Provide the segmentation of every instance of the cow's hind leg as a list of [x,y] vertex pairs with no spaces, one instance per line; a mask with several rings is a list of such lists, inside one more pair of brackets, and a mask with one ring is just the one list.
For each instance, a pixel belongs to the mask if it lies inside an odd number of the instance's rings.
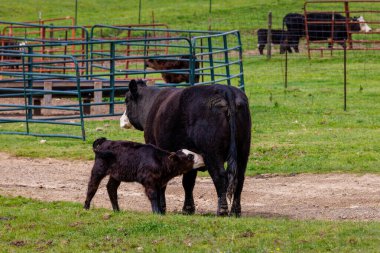
[[247,163],[247,159],[243,160],[244,161],[239,161],[238,164],[238,170],[237,174],[238,180],[235,191],[233,196],[233,200],[231,208],[230,215],[235,215],[233,216],[240,217],[241,215],[241,195],[243,187],[245,176],[245,172]]
[[194,214],[195,210],[195,206],[193,196],[193,191],[197,174],[197,170],[193,170],[183,175],[182,183],[185,193],[185,198],[184,205],[182,210],[184,214]]
[[[89,210],[91,201],[97,191],[98,188],[101,181],[106,175],[105,173],[99,173],[99,172],[95,166],[93,170],[94,171],[92,171],[90,180],[88,184],[87,196],[85,201],[84,208]],[[94,165],[97,166],[96,164]]]
[[120,209],[118,203],[118,201],[117,190],[121,182],[111,177],[110,178],[107,184],[107,190],[112,206],[113,210],[115,211],[119,211]]
[[240,112],[240,116],[238,123],[240,127],[237,136],[237,183],[235,191],[233,195],[233,200],[231,208],[230,215],[234,215],[237,217],[241,217],[241,205],[240,201],[244,182],[245,174],[250,152],[251,128],[251,124],[247,120],[249,117],[249,111],[247,107],[244,113],[243,109]]
[[223,162],[216,162],[215,164],[211,163],[207,163],[208,170],[210,175],[212,179],[217,192],[218,200],[217,215],[220,216],[224,216],[228,215],[228,205],[226,196],[227,188],[227,175],[223,165]]

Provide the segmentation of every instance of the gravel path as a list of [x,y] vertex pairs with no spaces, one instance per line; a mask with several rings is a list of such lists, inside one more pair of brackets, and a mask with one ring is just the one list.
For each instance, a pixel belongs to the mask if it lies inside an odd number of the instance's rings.
[[[380,175],[370,174],[359,175],[351,174],[302,174],[293,176],[282,176],[268,175],[246,178],[242,196],[242,206],[243,216],[286,217],[294,219],[343,220],[375,220],[380,221]],[[16,158],[4,153],[0,153],[0,195],[11,196],[22,196],[47,201],[64,200],[62,201],[84,202],[87,184],[93,162],[46,159]],[[150,205],[141,185],[134,183],[122,183],[119,189],[120,209],[146,212],[150,212]],[[197,213],[214,213],[216,209],[216,193],[210,177],[198,177],[194,192]],[[181,183],[181,178],[177,177],[170,182],[167,189],[167,198],[168,212],[180,212],[184,195]],[[93,201],[93,206],[112,209],[104,186],[108,180],[104,179]]]

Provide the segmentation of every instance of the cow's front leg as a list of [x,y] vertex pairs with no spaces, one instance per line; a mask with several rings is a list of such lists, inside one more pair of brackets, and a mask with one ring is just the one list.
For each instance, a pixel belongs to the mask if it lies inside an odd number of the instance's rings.
[[195,212],[195,206],[193,196],[193,191],[197,174],[197,170],[193,170],[183,175],[182,182],[183,187],[185,192],[185,198],[184,205],[182,210],[184,214],[194,214]]

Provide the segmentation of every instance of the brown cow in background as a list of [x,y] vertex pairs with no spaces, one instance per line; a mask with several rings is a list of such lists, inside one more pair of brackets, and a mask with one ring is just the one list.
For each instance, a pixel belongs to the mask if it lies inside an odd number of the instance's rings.
[[[162,59],[156,58],[148,59],[146,62],[146,67],[148,67],[158,71],[159,70],[176,70],[181,71],[179,70],[183,69],[183,72],[188,72],[190,71],[190,67],[189,56],[181,56],[178,60],[172,59]],[[179,74],[173,73],[161,73],[163,80],[167,83],[179,83],[184,82],[189,83],[190,81],[189,74],[185,74],[183,73]],[[199,81],[199,77],[198,73],[195,77],[194,83],[198,83]],[[199,69],[199,62],[195,61],[195,69]]]

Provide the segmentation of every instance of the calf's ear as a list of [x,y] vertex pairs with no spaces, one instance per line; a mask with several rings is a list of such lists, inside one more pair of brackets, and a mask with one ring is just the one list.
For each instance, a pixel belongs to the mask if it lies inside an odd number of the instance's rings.
[[178,160],[178,156],[175,154],[177,153],[171,152],[168,158],[170,161],[177,161]]
[[138,86],[136,80],[132,79],[129,83],[129,91],[130,91],[133,98],[137,98],[138,92]]

